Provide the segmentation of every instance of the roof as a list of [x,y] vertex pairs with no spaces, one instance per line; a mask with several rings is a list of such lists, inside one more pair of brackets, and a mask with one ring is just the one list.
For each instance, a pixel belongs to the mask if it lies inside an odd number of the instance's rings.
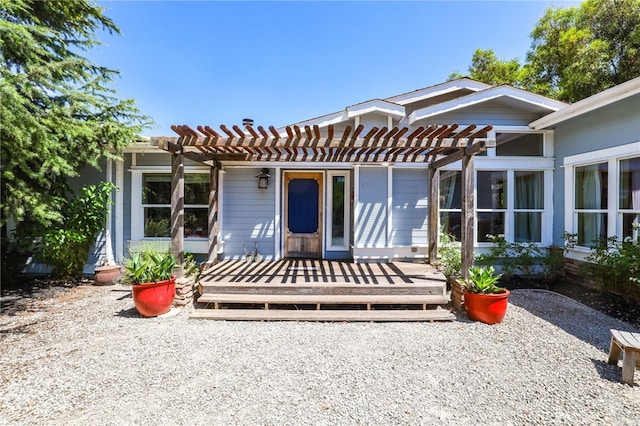
[[539,130],[550,128],[569,120],[583,115],[640,93],[640,77],[638,77],[589,97],[575,103],[532,122],[529,125],[532,129]]
[[526,91],[507,85],[501,85],[501,86],[485,89],[469,95],[417,110],[410,114],[408,118],[408,123],[412,124],[417,121],[450,112],[498,99],[511,99],[545,112],[551,112],[560,110],[562,108],[567,107],[565,103]]
[[356,116],[367,114],[373,112],[378,112],[393,116],[398,119],[404,118],[406,114],[405,110],[405,106],[430,99],[457,92],[477,92],[486,90],[492,88],[490,85],[467,78],[461,78],[387,98],[383,99],[373,99],[346,107],[345,110],[332,113],[295,123],[295,125],[302,126],[308,125],[310,126],[317,125],[321,127],[342,123],[347,121]]

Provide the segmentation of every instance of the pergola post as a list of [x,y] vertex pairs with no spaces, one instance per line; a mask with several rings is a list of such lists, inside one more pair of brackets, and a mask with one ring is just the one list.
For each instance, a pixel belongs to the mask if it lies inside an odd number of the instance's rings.
[[436,168],[430,167],[429,170],[429,186],[430,190],[429,201],[428,231],[429,245],[428,254],[429,258],[429,262],[432,266],[437,261],[439,229],[438,223],[439,209],[439,172]]
[[218,218],[218,189],[219,181],[220,165],[217,161],[214,166],[210,170],[210,187],[209,198],[208,221],[208,256],[206,264],[207,266],[211,266],[217,262],[218,244],[219,239]]
[[473,154],[465,153],[462,159],[462,198],[461,221],[461,277],[466,280],[469,276],[469,268],[473,266],[474,256],[474,228],[475,208],[474,161]]
[[171,251],[178,263],[175,274],[180,279],[184,274],[184,181],[184,154],[180,151],[172,154],[172,169],[171,192]]

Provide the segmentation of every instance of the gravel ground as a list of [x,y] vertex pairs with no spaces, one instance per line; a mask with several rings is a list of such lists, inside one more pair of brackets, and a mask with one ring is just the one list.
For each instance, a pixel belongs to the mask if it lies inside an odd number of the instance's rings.
[[127,286],[96,287],[85,285],[63,290],[47,298],[22,301],[21,310],[5,310],[0,317],[0,424],[138,424],[143,425],[316,424],[447,424],[470,425],[509,424],[640,425],[640,372],[636,373],[635,387],[620,384],[620,368],[606,364],[610,328],[636,329],[563,296],[540,290],[514,290],[505,322],[494,326],[469,322],[463,314],[453,323],[360,323],[222,322],[188,319],[188,309],[168,318],[142,319],[136,314]]

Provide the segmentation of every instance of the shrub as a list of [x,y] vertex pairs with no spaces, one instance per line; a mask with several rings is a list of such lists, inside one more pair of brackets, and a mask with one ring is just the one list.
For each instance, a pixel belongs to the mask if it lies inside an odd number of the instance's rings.
[[635,239],[628,237],[622,240],[615,236],[597,240],[591,252],[585,259],[584,269],[586,273],[594,279],[601,290],[606,290],[620,293],[632,291],[635,297],[640,297],[640,235]]
[[62,211],[65,212],[64,220],[46,229],[35,248],[35,254],[37,259],[52,267],[52,276],[59,278],[81,277],[91,247],[100,231],[104,229],[106,216],[112,203],[110,198],[111,192],[117,187],[109,182],[102,182],[97,185],[87,185],[81,188],[79,195],[68,201]]
[[438,258],[434,264],[447,278],[456,278],[461,276],[461,267],[462,263],[460,242],[459,244],[451,234],[441,234],[438,248]]

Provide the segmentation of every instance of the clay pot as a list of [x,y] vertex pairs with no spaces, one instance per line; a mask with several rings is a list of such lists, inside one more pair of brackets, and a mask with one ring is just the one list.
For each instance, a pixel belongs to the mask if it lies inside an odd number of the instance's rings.
[[103,266],[95,267],[94,276],[94,285],[111,285],[117,282],[121,279],[122,275],[122,267],[119,265],[107,265]]
[[132,289],[134,304],[138,312],[144,317],[154,317],[168,312],[172,305],[175,294],[175,283],[176,277],[172,277],[171,279],[163,281],[149,283],[133,284]]
[[504,318],[506,314],[508,303],[509,290],[505,289],[499,293],[489,294],[485,294],[466,292],[464,294],[464,305],[469,319],[476,321],[480,321],[487,324],[493,324],[500,323]]

